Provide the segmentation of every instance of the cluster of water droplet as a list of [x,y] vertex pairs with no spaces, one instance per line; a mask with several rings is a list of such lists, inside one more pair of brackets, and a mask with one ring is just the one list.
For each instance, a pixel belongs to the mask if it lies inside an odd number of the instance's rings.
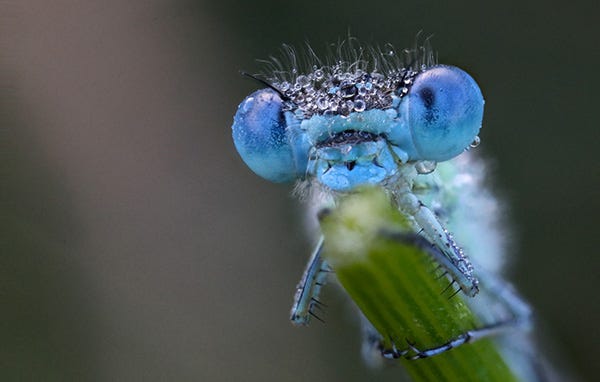
[[458,258],[451,258],[450,261],[460,270],[462,274],[466,276],[469,282],[471,283],[472,293],[477,293],[479,281],[473,274],[474,268],[468,257],[465,254],[463,249],[459,247],[454,239],[453,235],[446,229],[444,229],[444,232],[448,241],[449,246],[457,257]]
[[414,78],[419,73],[410,69],[404,69],[384,74],[357,69],[353,71],[345,71],[343,68],[348,66],[341,63],[337,65],[319,68],[315,66],[311,73],[298,75],[293,83],[285,81],[272,84],[287,97],[283,110],[295,112],[299,118],[308,118],[314,114],[347,116],[353,112],[361,112],[371,109],[385,109],[392,106],[393,96],[401,97],[407,94]]

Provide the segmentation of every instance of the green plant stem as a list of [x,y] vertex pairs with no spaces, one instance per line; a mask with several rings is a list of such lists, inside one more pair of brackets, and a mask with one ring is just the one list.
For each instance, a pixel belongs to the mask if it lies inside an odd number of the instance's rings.
[[[409,222],[393,206],[383,191],[367,189],[348,197],[330,214],[322,219],[321,225],[325,238],[324,257],[333,268],[340,283],[368,319],[384,338],[384,346],[391,349],[392,341],[400,349],[407,348],[409,341],[421,350],[439,346],[480,324],[459,294],[451,298],[452,290],[444,292],[450,281],[445,277],[436,277],[443,272],[428,254],[417,246],[393,239],[381,233],[391,229],[397,232],[412,232]],[[488,338],[472,343],[466,344],[432,357],[416,360],[398,359],[415,381],[515,381],[516,377],[503,359],[495,343]]]

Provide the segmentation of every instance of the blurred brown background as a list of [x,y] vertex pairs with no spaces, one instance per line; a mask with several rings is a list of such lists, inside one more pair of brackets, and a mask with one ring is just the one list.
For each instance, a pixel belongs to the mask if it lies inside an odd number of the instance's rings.
[[232,146],[229,128],[238,103],[258,85],[239,76],[238,70],[258,71],[256,60],[277,52],[282,42],[300,46],[308,39],[318,53],[349,31],[364,42],[410,47],[419,29],[430,35],[441,62],[463,67],[479,81],[487,101],[481,150],[494,161],[494,184],[506,200],[513,221],[511,279],[532,303],[561,354],[585,380],[598,375],[599,313],[597,291],[599,276],[597,217],[600,213],[597,118],[599,63],[597,5],[594,1],[548,2],[539,0],[513,6],[505,2],[370,1],[319,2],[233,1],[36,1],[0,1],[0,130],[2,145],[2,250],[0,264],[0,379],[5,380],[134,380],[273,381],[390,380],[399,370],[370,371],[360,362],[358,330],[340,293],[326,292],[326,323],[298,329],[288,323],[288,311],[296,284],[311,248],[303,233],[300,208],[289,195],[291,187],[268,184],[246,169]]

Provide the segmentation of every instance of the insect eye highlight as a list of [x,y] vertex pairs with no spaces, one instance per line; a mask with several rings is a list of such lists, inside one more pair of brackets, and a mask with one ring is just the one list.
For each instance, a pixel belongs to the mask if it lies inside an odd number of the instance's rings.
[[403,101],[400,109],[407,114],[408,124],[418,156],[417,160],[445,161],[452,158],[463,152],[474,140],[478,133],[482,123],[484,101],[480,90],[473,78],[459,68],[448,66],[438,65],[426,70],[417,76],[411,89]]

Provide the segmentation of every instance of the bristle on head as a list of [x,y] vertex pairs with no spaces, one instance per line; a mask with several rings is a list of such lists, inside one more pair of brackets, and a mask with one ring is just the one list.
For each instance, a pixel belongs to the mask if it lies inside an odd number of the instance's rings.
[[353,112],[360,112],[374,108],[383,109],[392,107],[393,95],[400,98],[407,94],[414,78],[418,73],[436,64],[435,56],[427,40],[421,45],[417,45],[413,48],[397,51],[390,43],[380,47],[365,47],[354,38],[349,38],[329,47],[330,53],[325,59],[319,58],[309,44],[301,53],[288,45],[283,45],[281,58],[274,57],[262,62],[265,66],[261,77],[286,97],[284,109],[297,113],[299,118],[307,118],[314,114],[346,116]]

